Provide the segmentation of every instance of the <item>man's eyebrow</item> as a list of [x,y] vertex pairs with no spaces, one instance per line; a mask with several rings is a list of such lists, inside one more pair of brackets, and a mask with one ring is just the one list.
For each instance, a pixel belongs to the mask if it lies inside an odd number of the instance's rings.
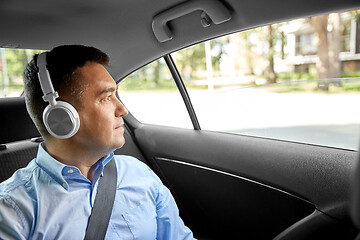
[[102,95],[110,92],[115,92],[116,90],[116,88],[114,87],[110,87],[105,89],[101,91],[100,91],[98,95]]

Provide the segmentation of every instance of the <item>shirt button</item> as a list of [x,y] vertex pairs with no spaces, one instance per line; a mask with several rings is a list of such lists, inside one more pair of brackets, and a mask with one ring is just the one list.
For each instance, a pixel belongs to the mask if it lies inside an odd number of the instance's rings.
[[74,170],[73,169],[69,169],[68,172],[70,174],[74,172]]

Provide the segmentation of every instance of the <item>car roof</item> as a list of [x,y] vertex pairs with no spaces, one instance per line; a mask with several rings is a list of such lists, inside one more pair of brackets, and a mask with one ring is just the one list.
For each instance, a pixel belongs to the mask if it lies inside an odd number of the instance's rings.
[[158,58],[181,48],[209,39],[229,33],[247,29],[270,23],[310,16],[317,14],[340,10],[346,10],[359,7],[360,1],[356,0],[269,0],[233,0],[221,1],[231,13],[231,20],[218,25],[213,24],[209,27],[203,27],[200,22],[200,11],[196,11],[169,22],[168,26],[172,29],[174,37],[168,42],[158,42],[152,30],[152,22],[155,16],[167,9],[185,2],[181,0],[159,0],[155,1],[145,0],[104,0],[100,1],[90,0],[86,1],[80,0],[52,1],[42,0],[30,1],[22,0],[2,1],[0,3],[0,47],[49,50],[56,46],[66,44],[80,44],[94,46],[104,51],[110,55],[111,60],[108,70],[117,81],[121,79],[140,67]]

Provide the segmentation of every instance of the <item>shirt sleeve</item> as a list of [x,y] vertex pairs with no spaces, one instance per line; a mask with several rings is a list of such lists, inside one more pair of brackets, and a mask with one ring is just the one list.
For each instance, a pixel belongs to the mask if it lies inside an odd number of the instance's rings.
[[0,239],[19,240],[23,240],[27,239],[25,231],[26,231],[26,229],[24,223],[25,219],[20,210],[15,203],[10,199],[5,198],[1,199],[0,200]]
[[174,199],[169,190],[161,182],[159,189],[158,196],[156,200],[157,204],[156,206],[157,216],[157,239],[161,240],[176,239],[182,240],[182,239],[186,240],[193,239],[193,234],[189,228],[185,226],[182,220],[179,215],[179,211]]

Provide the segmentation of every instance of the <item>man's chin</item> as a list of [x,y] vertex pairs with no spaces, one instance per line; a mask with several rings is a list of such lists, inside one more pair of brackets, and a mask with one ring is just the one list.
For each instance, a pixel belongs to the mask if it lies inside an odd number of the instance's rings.
[[115,143],[113,148],[115,149],[112,151],[114,151],[121,148],[125,145],[125,140],[123,137],[122,141],[119,141]]

